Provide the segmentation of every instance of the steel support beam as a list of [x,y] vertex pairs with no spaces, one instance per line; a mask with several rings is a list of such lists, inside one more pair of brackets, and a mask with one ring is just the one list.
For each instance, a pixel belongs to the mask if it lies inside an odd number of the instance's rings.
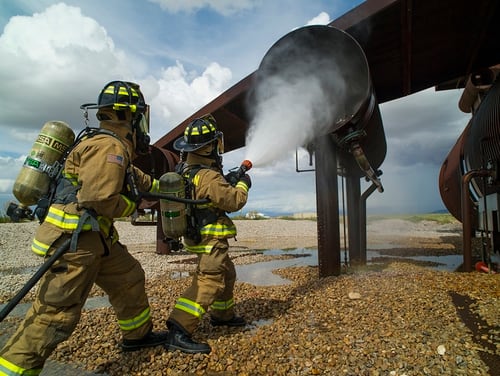
[[316,176],[317,225],[318,231],[318,253],[319,275],[321,277],[336,275],[340,275],[341,270],[340,249],[339,212],[338,192],[337,155],[336,147],[332,139],[328,136],[317,138],[315,142],[316,148],[315,156]]
[[[367,230],[360,228],[360,213],[360,207],[359,203],[361,192],[359,177],[347,176],[346,181],[347,207],[348,240],[349,258],[350,263],[358,264],[361,262],[363,249],[361,248],[360,237],[361,232]],[[364,251],[366,254],[366,247]]]

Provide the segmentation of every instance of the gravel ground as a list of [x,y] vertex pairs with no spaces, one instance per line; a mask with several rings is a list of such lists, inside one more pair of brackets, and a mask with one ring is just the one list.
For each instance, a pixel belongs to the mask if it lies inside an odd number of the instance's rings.
[[[431,375],[500,375],[500,279],[498,274],[445,272],[435,270],[402,257],[380,263],[370,263],[363,267],[346,267],[340,276],[318,278],[318,267],[301,266],[279,269],[274,272],[292,282],[278,285],[264,286],[238,281],[235,290],[238,310],[250,323],[243,329],[212,328],[205,316],[194,338],[209,342],[213,350],[209,355],[189,355],[177,352],[169,352],[160,347],[132,353],[122,353],[119,349],[120,336],[112,309],[105,307],[84,311],[80,322],[71,338],[60,345],[50,359],[50,365],[42,374],[169,375]],[[157,330],[164,330],[164,322],[177,298],[190,283],[189,273],[194,267],[192,256],[181,252],[170,255],[157,255],[154,246],[155,231],[154,227],[133,227],[125,222],[118,222],[121,239],[141,262],[148,278],[147,287]],[[236,221],[239,240],[231,242],[231,255],[236,265],[268,260],[271,256],[264,256],[257,250],[317,247],[316,222],[305,220],[272,220]],[[368,223],[368,246],[397,246],[393,251],[403,257],[406,253],[429,254],[461,253],[460,224],[438,225],[434,222],[414,223],[393,219]],[[41,259],[28,251],[36,223],[0,224],[0,249],[1,265],[0,302],[6,303],[41,264]],[[8,316],[1,325],[0,345],[13,331],[22,318]],[[50,372],[65,364],[76,373],[65,370]],[[102,295],[96,287],[91,295]],[[30,302],[31,292],[22,302]]]

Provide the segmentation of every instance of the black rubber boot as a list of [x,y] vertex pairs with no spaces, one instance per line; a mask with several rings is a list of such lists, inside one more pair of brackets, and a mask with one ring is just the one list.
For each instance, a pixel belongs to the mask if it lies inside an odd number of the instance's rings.
[[222,326],[239,327],[247,325],[245,319],[239,316],[233,316],[230,320],[222,321],[224,320],[219,320],[215,318],[211,317],[210,321],[212,326]]
[[168,338],[168,332],[150,332],[144,337],[140,339],[134,340],[128,340],[124,339],[121,345],[122,351],[134,351],[139,350],[143,348],[152,347],[165,344]]
[[169,329],[167,342],[164,346],[170,351],[179,350],[183,352],[192,354],[197,353],[202,353],[207,354],[211,352],[211,349],[209,345],[205,343],[200,343],[193,341],[190,335],[183,329],[175,324],[168,322],[167,324]]

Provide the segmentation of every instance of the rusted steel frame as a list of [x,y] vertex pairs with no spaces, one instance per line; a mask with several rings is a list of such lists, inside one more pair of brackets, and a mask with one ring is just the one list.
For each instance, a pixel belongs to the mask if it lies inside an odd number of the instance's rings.
[[[152,145],[150,149],[150,154],[146,156],[141,156],[134,160],[134,164],[142,170],[152,175],[153,177],[158,178],[165,173],[174,170],[175,166],[178,162],[178,156],[174,153],[163,148]],[[137,218],[133,219],[131,223],[135,226],[156,226],[156,253],[161,254],[166,254],[170,253],[170,248],[165,241],[165,236],[163,232],[160,215],[159,201],[143,200],[139,204],[138,209],[150,209],[152,217],[150,221],[138,221]],[[157,218],[155,222],[153,217],[154,213],[156,213]]]
[[213,113],[231,102],[237,97],[246,93],[253,84],[253,80],[254,72],[243,79],[234,85],[216,98],[193,114],[178,125],[164,136],[154,143],[155,146],[168,149],[175,139],[179,137],[183,134],[185,128],[190,121],[207,113]]
[[473,43],[469,43],[472,47],[470,53],[467,55],[471,57],[470,58],[467,65],[467,69],[464,75],[466,77],[472,73],[474,64],[477,58],[480,49],[483,45],[483,42],[487,34],[487,30],[493,16],[498,5],[498,0],[494,1],[488,1],[478,2],[473,5],[480,8],[482,12],[478,12],[477,17],[483,21],[482,23],[483,27],[479,33],[478,40]]
[[472,218],[472,203],[469,197],[469,184],[473,177],[486,177],[491,175],[491,172],[487,170],[472,170],[463,175],[462,180],[461,198],[462,204],[463,251],[463,272],[472,272],[472,245],[471,247],[473,233]]
[[351,27],[368,18],[373,16],[385,8],[394,4],[400,2],[400,0],[370,0],[362,3],[356,7],[340,17],[330,23],[329,26],[333,26],[340,29],[345,30]]
[[337,152],[335,144],[329,136],[317,137],[315,142],[316,190],[317,212],[318,250],[319,277],[325,277],[335,275],[340,275],[341,270],[340,247],[339,212],[337,170]]

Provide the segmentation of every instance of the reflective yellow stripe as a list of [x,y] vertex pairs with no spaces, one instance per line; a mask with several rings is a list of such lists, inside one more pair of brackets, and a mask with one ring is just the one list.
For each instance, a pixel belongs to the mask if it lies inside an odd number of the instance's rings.
[[65,178],[69,181],[70,181],[73,186],[77,186],[78,184],[78,176],[77,174],[73,174],[67,173],[64,171],[62,173]]
[[213,247],[213,245],[198,245],[190,246],[185,244],[185,247],[187,251],[194,253],[209,253],[212,251]]
[[205,313],[205,309],[199,304],[193,301],[186,298],[180,298],[178,299],[174,308],[184,311],[200,319],[202,318],[202,317]]
[[125,202],[126,202],[127,206],[124,211],[120,217],[127,217],[131,215],[135,210],[136,206],[135,202],[134,202],[124,195],[121,195],[121,196]]
[[140,327],[149,321],[150,317],[150,307],[147,307],[146,309],[137,316],[133,318],[125,320],[118,320],[119,325],[121,329],[125,331],[129,331]]
[[192,179],[193,185],[198,186],[199,184],[199,182],[200,178],[198,174],[196,174],[193,179],[193,181]]
[[[64,211],[51,206],[46,217],[45,221],[52,224],[61,229],[66,230],[76,230],[80,217],[79,215],[69,214],[64,212]],[[91,224],[84,224],[82,230],[87,231],[92,229]]]
[[229,226],[223,224],[213,223],[211,224],[206,225],[200,229],[200,233],[203,235],[208,235],[220,237],[226,237],[235,236],[237,232],[236,233],[236,229],[235,225]]
[[[74,214],[69,214],[61,210],[51,206],[46,217],[45,221],[52,224],[57,227],[64,230],[76,230],[81,216]],[[100,228],[106,235],[109,235],[109,231],[113,223],[111,219],[105,217],[99,216],[98,221]],[[85,223],[82,228],[82,231],[88,231],[92,229],[92,225],[89,223]]]
[[159,180],[157,179],[153,179],[152,185],[149,191],[149,192],[154,193],[158,193],[159,191]]
[[33,252],[40,256],[45,256],[48,251],[51,245],[43,243],[39,241],[34,238],[32,242],[32,244],[31,248]]
[[242,181],[239,181],[236,185],[235,187],[237,188],[241,188],[246,192],[250,191],[249,190],[247,184]]
[[212,309],[217,310],[227,310],[233,307],[234,305],[234,299],[232,298],[226,301],[214,301],[212,305],[211,306]]
[[3,376],[10,376],[25,375],[29,376],[38,375],[41,373],[42,369],[33,369],[29,370],[19,367],[12,363],[1,357],[0,358],[0,375]]

